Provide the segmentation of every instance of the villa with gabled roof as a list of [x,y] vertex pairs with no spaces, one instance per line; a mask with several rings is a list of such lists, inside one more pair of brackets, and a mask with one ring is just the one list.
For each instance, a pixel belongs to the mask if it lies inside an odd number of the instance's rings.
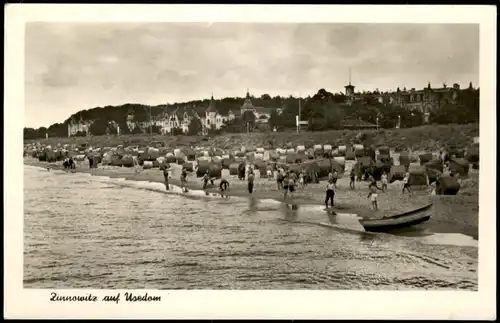
[[[230,110],[224,113],[218,110],[212,93],[208,107],[201,105],[197,106],[193,103],[189,103],[172,111],[166,110],[157,116],[150,122],[155,126],[159,127],[162,134],[165,135],[171,134],[174,128],[180,128],[185,133],[187,133],[191,122],[194,118],[200,119],[202,126],[202,133],[207,134],[209,129],[214,129],[219,130],[229,121],[233,120],[242,116],[246,111],[250,111],[255,114],[256,123],[268,123],[272,109],[268,109],[263,107],[253,105],[249,92],[247,91],[246,98],[240,109]],[[137,125],[142,128],[146,129],[150,123],[149,121],[143,122],[135,122],[133,114],[129,113],[126,122],[130,131]]]
[[90,120],[84,121],[82,115],[80,115],[80,119],[77,123],[72,117],[68,125],[68,137],[70,137],[78,133],[78,132],[85,133],[90,136],[89,128],[90,130],[90,126],[93,122],[93,120]]
[[171,133],[174,128],[180,128],[184,133],[188,132],[189,125],[192,119],[196,117],[201,119],[197,112],[195,108],[187,104],[185,107],[177,108],[171,112],[165,111],[156,118],[153,122],[154,125],[159,127],[162,134],[166,135]]
[[236,116],[233,111],[230,110],[227,114],[220,113],[216,107],[215,101],[212,94],[210,102],[208,107],[205,111],[204,118],[201,118],[203,129],[203,134],[207,134],[209,129],[213,128],[218,130],[227,122],[236,118]]
[[250,111],[254,113],[256,122],[259,123],[268,123],[271,113],[272,110],[264,107],[258,106],[254,106],[251,99],[248,89],[247,90],[246,97],[244,102],[240,109],[240,115],[243,115],[246,111]]

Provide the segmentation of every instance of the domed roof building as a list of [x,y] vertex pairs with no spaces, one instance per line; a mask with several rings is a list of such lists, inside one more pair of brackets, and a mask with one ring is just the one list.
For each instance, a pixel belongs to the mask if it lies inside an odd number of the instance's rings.
[[241,116],[242,115],[247,111],[249,111],[253,112],[258,123],[267,123],[269,119],[271,114],[271,110],[264,107],[256,106],[253,105],[248,89],[247,90],[246,97],[244,102],[240,109]]

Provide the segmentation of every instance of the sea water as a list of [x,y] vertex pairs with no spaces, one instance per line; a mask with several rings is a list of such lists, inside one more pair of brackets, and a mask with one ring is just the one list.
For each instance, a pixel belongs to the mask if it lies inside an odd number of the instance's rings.
[[65,173],[25,165],[24,173],[24,288],[236,289],[458,289],[477,290],[477,242],[463,235],[417,234],[402,236],[364,232],[355,214],[328,215],[321,206],[300,206],[297,210],[277,201],[231,197],[222,199],[218,194],[206,195],[202,190],[184,193],[176,186],[168,193],[162,183],[142,182],[77,173]]

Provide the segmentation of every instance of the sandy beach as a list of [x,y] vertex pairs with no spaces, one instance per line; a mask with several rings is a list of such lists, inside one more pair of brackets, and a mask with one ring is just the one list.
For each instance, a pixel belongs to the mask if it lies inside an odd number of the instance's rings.
[[[478,193],[474,194],[474,189],[478,190],[477,185],[471,185],[470,182],[478,181],[478,174],[473,172],[462,186],[476,186],[467,190],[467,195],[447,196],[430,196],[432,187],[420,188],[415,187],[411,194],[401,192],[402,185],[399,181],[389,184],[387,192],[378,192],[378,211],[373,211],[368,197],[368,182],[356,182],[355,190],[349,189],[349,178],[345,175],[341,177],[337,183],[337,189],[335,197],[335,209],[342,213],[353,213],[363,218],[379,218],[399,214],[419,208],[432,203],[434,207],[432,219],[422,225],[436,232],[463,233],[478,239]],[[253,194],[248,193],[246,180],[238,180],[236,176],[231,176],[228,169],[224,169],[221,176],[230,182],[230,188],[225,192],[225,196],[250,197],[256,199],[272,199],[284,202],[283,192],[277,190],[277,185],[275,179],[260,178],[257,170]],[[74,172],[87,173],[98,176],[105,176],[135,181],[146,181],[164,183],[163,172],[158,169],[140,169],[122,167],[102,166],[90,170],[87,163],[78,164]],[[309,184],[303,190],[299,188],[292,199],[287,199],[287,203],[297,205],[323,205],[325,197],[325,181],[318,184]],[[24,164],[53,169],[64,169],[60,163],[51,164],[30,158],[24,158]],[[202,190],[202,178],[197,178],[195,173],[189,173],[186,187],[190,190]],[[170,185],[180,186],[180,179],[181,165],[171,164],[171,177],[169,181]],[[206,189],[207,193],[219,193],[218,186],[221,180],[215,180],[215,186],[210,186]],[[346,165],[347,170],[350,165]]]

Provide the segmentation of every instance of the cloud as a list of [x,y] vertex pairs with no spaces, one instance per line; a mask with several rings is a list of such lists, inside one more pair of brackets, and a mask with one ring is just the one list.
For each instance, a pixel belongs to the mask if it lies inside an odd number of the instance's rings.
[[114,64],[118,62],[119,62],[119,58],[118,58],[115,56],[102,56],[99,58],[102,63],[107,64]]
[[[78,110],[107,105],[118,105],[129,101],[151,104],[206,98],[213,92],[215,97],[232,96],[243,96],[247,87],[257,95],[264,93],[275,95],[309,95],[321,88],[335,92],[342,91],[348,80],[348,69],[352,68],[352,82],[360,89],[387,89],[399,86],[422,87],[428,83],[456,82],[477,84],[479,71],[479,27],[475,25],[373,24],[320,24],[174,23],[28,23],[26,29],[26,126],[40,126],[62,121]],[[43,108],[43,118],[37,117]]]

